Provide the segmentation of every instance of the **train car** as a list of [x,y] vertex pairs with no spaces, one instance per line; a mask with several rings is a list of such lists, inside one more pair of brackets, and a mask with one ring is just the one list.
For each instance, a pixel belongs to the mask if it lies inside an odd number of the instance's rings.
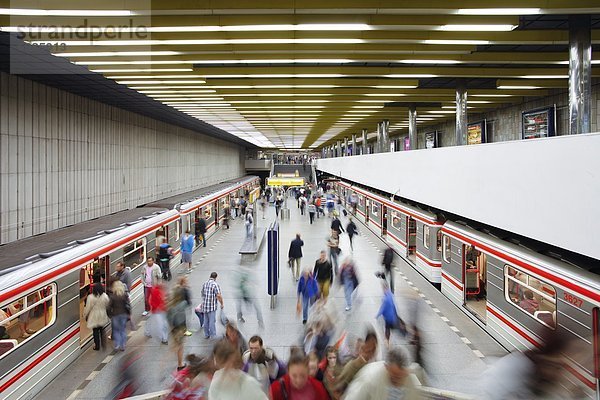
[[[31,398],[80,355],[93,341],[83,317],[83,308],[93,282],[99,280],[104,283],[115,273],[115,264],[120,261],[131,268],[132,285],[131,298],[134,302],[142,297],[141,272],[148,256],[156,257],[156,247],[165,240],[174,248],[175,257],[171,265],[178,265],[180,236],[188,220],[179,208],[190,212],[210,210],[208,214],[216,216],[209,227],[213,232],[223,214],[218,211],[230,194],[242,190],[249,190],[259,184],[258,177],[249,177],[224,183],[149,204],[142,207],[117,213],[5,245],[0,247],[0,323],[3,337],[0,341],[0,393],[4,399],[18,399]],[[174,200],[185,202],[174,208]],[[186,203],[193,195],[198,198]]]
[[543,339],[552,333],[560,335],[571,346],[579,351],[569,352],[565,366],[568,381],[584,390],[588,397],[595,399],[598,392],[599,364],[599,333],[600,281],[599,276],[580,267],[539,253],[461,224],[447,221],[442,228],[442,292],[452,301],[486,329],[489,334],[509,349],[522,350],[542,345]]
[[376,234],[389,242],[392,247],[404,258],[413,264],[417,270],[431,282],[435,284],[441,284],[441,230],[442,224],[435,214],[395,200],[391,200],[355,185],[340,181],[337,186],[338,195],[344,196],[345,205],[353,195],[357,201],[356,215],[358,219],[364,223]]
[[[115,262],[122,261],[132,267],[133,282],[131,295],[135,299],[140,297],[142,290],[140,271],[147,255],[153,255],[157,237],[170,228],[174,230],[179,217],[177,210],[167,211],[160,209],[150,215],[151,209],[135,209],[84,223],[79,227],[65,228],[2,247],[2,263],[4,267],[0,273],[0,309],[2,313],[2,325],[5,329],[5,338],[0,340],[0,392],[4,399],[31,398],[82,353],[92,341],[91,332],[88,328],[83,317],[83,308],[95,274],[104,282],[114,271]],[[28,262],[14,266],[6,263],[6,258],[21,261],[24,255],[31,255],[31,248],[51,250],[28,258]],[[64,249],[55,249],[57,243],[65,239],[76,239]],[[126,220],[115,228],[115,222]],[[130,220],[137,215],[138,219]]]
[[207,231],[206,235],[209,236],[216,231],[221,224],[224,217],[224,206],[231,201],[232,196],[244,196],[246,192],[250,192],[253,189],[260,186],[260,177],[252,176],[243,179],[233,184],[216,190],[212,193],[184,203],[176,205],[181,215],[182,226],[194,233],[195,229],[195,225],[201,217],[205,218]]

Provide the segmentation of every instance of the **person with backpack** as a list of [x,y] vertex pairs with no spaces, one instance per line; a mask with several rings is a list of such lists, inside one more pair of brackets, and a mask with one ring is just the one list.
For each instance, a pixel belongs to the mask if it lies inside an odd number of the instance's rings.
[[207,228],[206,221],[204,217],[200,217],[197,221],[196,219],[195,228],[196,240],[198,247],[200,244],[200,238],[202,238],[203,246],[204,247],[206,247],[206,234]]
[[316,299],[319,292],[318,284],[314,276],[309,269],[304,269],[298,282],[297,291],[297,295],[298,299],[297,304],[297,311],[298,315],[302,311],[303,324],[307,323],[309,309]]
[[[291,241],[289,250],[288,255],[289,259],[288,260],[290,267],[292,271],[292,274],[296,281],[298,281],[300,273],[302,255],[302,247],[304,243],[299,233],[297,233],[295,239]],[[295,270],[293,269],[295,265]]]
[[162,279],[169,281],[172,279],[172,276],[170,268],[170,261],[173,257],[173,249],[170,244],[165,241],[159,245],[157,258],[161,269],[162,275]]
[[177,354],[177,360],[178,364],[177,369],[179,371],[183,370],[186,366],[183,361],[183,353],[184,349],[183,342],[184,337],[188,331],[186,324],[186,320],[187,309],[191,306],[191,302],[189,290],[187,286],[187,278],[184,276],[179,278],[179,281],[172,293],[169,303],[167,315],[167,319],[171,328],[171,333]]
[[395,254],[390,244],[389,243],[384,252],[382,260],[382,265],[384,265],[384,275],[389,281],[389,286],[392,294],[394,291],[394,284],[393,263]]
[[263,346],[263,339],[256,335],[251,337],[248,343],[248,350],[245,351],[242,357],[243,366],[241,371],[245,372],[256,379],[262,387],[264,393],[268,394],[270,385],[276,380],[282,377],[286,372],[286,366],[277,358],[272,349]]

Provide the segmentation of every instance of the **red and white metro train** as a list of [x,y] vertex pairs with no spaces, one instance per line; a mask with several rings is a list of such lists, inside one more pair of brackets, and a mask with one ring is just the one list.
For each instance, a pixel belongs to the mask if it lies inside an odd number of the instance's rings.
[[462,222],[457,218],[453,221],[444,219],[440,213],[434,213],[376,193],[371,189],[333,178],[330,183],[348,209],[351,203],[356,204],[355,217],[387,242],[423,276],[438,287],[444,295],[486,330],[493,337],[507,348],[522,350],[539,346],[545,334],[554,333],[560,334],[578,351],[570,352],[564,366],[567,379],[574,385],[582,389],[589,398],[600,399],[600,283],[597,260],[585,259],[579,262],[563,259],[555,253],[542,254],[527,247],[513,239],[496,236],[491,229],[477,229]]
[[[131,268],[132,286],[131,296],[133,301],[142,297],[141,272],[147,257],[154,256],[158,240],[167,240],[179,256],[180,235],[188,228],[193,234],[195,221],[203,215],[207,222],[207,236],[217,230],[224,215],[224,206],[235,196],[241,196],[260,186],[260,178],[252,176],[230,181],[173,197],[138,208],[117,213],[5,245],[0,248],[0,397],[4,399],[30,399],[78,357],[91,342],[91,331],[87,328],[82,311],[92,283],[92,274],[99,270],[107,278],[115,273],[114,265],[121,260]],[[179,265],[177,256],[172,262],[173,266]]]

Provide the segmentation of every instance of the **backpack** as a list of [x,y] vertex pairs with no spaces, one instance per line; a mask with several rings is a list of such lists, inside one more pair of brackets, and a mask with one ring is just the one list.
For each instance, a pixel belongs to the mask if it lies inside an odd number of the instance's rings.
[[170,325],[174,328],[186,326],[186,315],[187,301],[183,300],[171,307],[169,309],[167,313],[167,319]]

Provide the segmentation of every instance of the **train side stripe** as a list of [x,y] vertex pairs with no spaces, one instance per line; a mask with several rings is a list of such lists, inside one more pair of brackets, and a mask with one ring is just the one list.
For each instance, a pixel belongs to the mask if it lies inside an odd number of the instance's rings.
[[394,239],[395,240],[399,242],[402,246],[406,247],[406,243],[405,243],[400,239],[398,238],[393,234],[388,231],[388,235]]
[[417,257],[427,264],[432,267],[441,268],[441,262],[437,262],[430,260],[424,256],[422,255],[417,251],[416,253]]
[[451,283],[457,288],[461,291],[463,291],[463,287],[453,278],[446,274],[442,271],[442,277]]
[[80,328],[78,327],[71,332],[39,357],[35,359],[31,363],[21,370],[0,387],[0,393],[4,392],[7,389],[17,381],[45,359],[68,341],[78,334],[80,332]]
[[442,231],[448,235],[469,244],[474,245],[497,257],[505,260],[508,262],[523,268],[529,271],[539,275],[550,281],[558,284],[582,295],[600,304],[600,293],[594,292],[588,289],[579,286],[565,279],[550,273],[518,259],[497,250],[484,244],[443,227]]

